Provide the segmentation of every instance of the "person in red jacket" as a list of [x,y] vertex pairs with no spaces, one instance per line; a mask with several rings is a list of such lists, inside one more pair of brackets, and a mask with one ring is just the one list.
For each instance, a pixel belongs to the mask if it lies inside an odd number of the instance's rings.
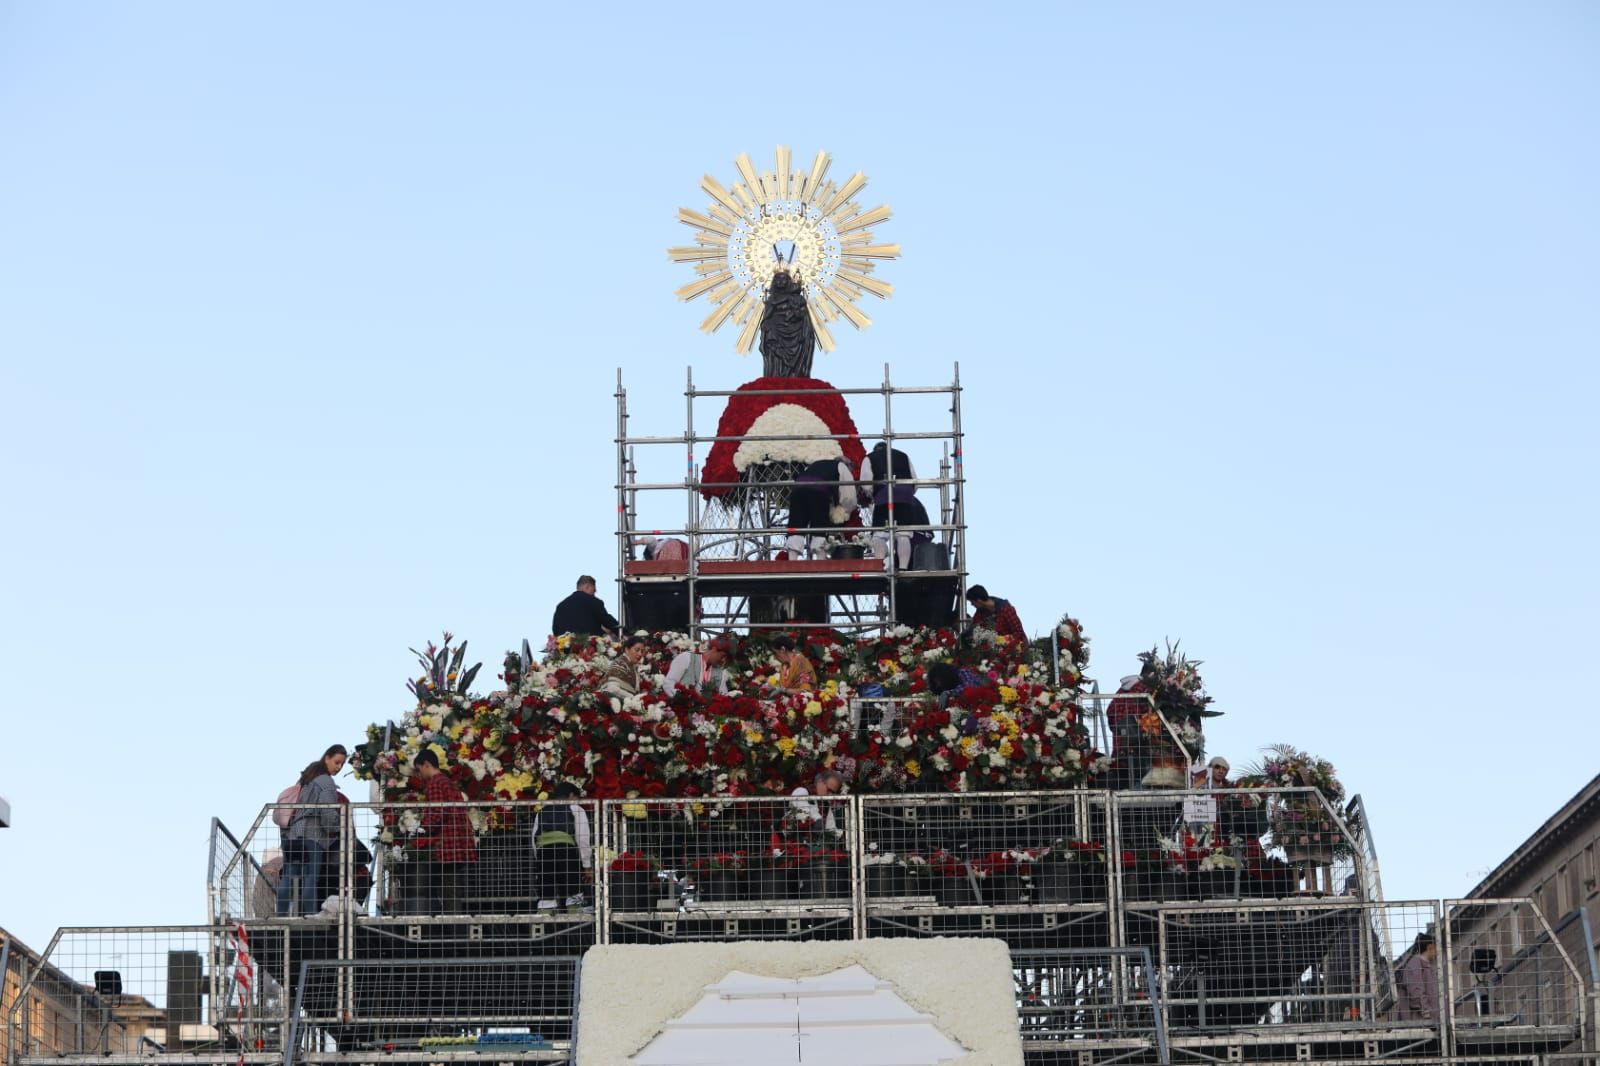
[[[422,824],[424,834],[420,842],[429,847],[431,860],[425,891],[434,913],[457,914],[465,912],[465,864],[476,862],[477,856],[473,831],[466,807],[428,807],[423,811]],[[465,799],[460,790],[440,768],[437,756],[432,750],[424,749],[414,758],[414,767],[424,786],[423,800],[428,803],[461,803]]]

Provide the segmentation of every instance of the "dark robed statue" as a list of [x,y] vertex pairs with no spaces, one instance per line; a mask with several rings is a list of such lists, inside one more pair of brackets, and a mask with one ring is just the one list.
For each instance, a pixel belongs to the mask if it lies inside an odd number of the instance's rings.
[[763,376],[810,378],[816,340],[802,284],[796,275],[780,267],[773,275],[767,293],[760,324],[760,350],[763,357]]

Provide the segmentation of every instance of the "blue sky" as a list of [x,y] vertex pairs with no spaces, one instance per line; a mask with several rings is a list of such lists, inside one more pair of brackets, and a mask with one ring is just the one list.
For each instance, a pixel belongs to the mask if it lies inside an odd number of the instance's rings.
[[671,295],[688,277],[663,251],[688,237],[674,211],[705,206],[699,176],[731,180],[734,154],[833,152],[836,173],[865,169],[905,257],[882,271],[898,292],[816,369],[835,384],[942,383],[962,364],[972,576],[1013,601],[1035,632],[1066,610],[1084,620],[1101,680],[1133,672],[1136,652],[1170,636],[1199,658],[1220,710],[1209,745],[1241,764],[1280,740],[1326,755],[1370,805],[1392,899],[1463,893],[1594,773],[1592,703],[1596,431],[1600,16],[1591,4],[878,5],[784,20],[652,7],[0,3],[0,384],[4,394],[1,637],[11,659],[0,780],[17,824],[0,835],[0,923],[41,947],[58,924],[202,920],[208,818],[242,829],[309,758],[406,708],[407,649],[449,627],[492,663],[525,635],[538,639],[578,571],[612,572],[614,373],[623,368],[637,431],[679,432],[685,366],[701,385],[733,387],[759,372]]

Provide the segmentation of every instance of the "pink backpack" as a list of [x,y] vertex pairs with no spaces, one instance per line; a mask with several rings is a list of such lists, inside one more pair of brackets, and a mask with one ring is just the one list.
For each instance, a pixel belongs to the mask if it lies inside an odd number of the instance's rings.
[[[296,812],[290,807],[280,806],[273,810],[271,815],[273,823],[281,829],[288,829]],[[281,791],[275,802],[279,804],[293,804],[299,801],[300,787],[298,782]]]

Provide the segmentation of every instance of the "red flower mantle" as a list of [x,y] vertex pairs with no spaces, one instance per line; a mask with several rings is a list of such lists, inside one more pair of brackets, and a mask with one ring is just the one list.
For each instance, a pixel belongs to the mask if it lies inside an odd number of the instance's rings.
[[[802,407],[816,414],[832,433],[849,435],[839,442],[846,462],[852,470],[858,470],[866,454],[843,396],[833,393],[818,392],[784,393],[780,390],[827,390],[835,387],[825,381],[811,378],[763,377],[742,385],[728,401],[717,428],[717,437],[740,436],[748,433],[754,421],[773,406],[786,403]],[[739,442],[719,440],[713,446],[702,469],[702,482],[723,486],[702,488],[705,498],[720,497],[731,490],[726,486],[739,480],[740,475],[733,462]],[[764,395],[744,395],[748,392],[771,393]]]

